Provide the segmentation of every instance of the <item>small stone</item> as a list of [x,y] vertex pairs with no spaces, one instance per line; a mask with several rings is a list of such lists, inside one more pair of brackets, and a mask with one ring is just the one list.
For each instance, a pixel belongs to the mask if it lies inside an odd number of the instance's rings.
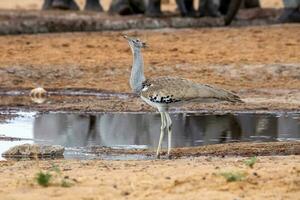
[[86,47],[89,48],[95,48],[95,46],[90,44],[87,44]]
[[169,51],[173,52],[178,51],[178,48],[173,48],[169,50]]
[[46,100],[47,92],[44,88],[40,87],[39,87],[32,89],[30,92],[31,100],[36,103],[40,104],[45,102]]
[[15,69],[7,69],[7,73],[15,74],[16,70],[15,72]]
[[71,46],[67,43],[64,43],[63,42],[62,47],[68,47]]
[[41,98],[46,96],[47,95],[47,91],[43,88],[42,87],[38,87],[33,89],[30,91],[30,96],[32,97]]
[[71,180],[78,183],[79,181],[75,178],[74,178]]
[[131,194],[127,191],[123,191],[121,194],[121,195],[126,196],[130,195]]
[[253,172],[254,177],[255,176],[260,176],[256,173],[258,172]]
[[59,145],[50,145],[30,144],[21,144],[23,145],[18,145],[11,148],[6,151],[2,154],[3,157],[12,158],[25,158],[44,157],[63,157],[64,149],[65,148]]

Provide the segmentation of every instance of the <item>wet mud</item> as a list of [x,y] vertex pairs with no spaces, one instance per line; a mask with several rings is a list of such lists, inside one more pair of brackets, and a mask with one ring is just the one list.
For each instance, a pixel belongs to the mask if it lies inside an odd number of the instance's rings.
[[[95,112],[157,112],[156,110],[145,103],[137,96],[131,93],[118,93],[102,91],[77,89],[65,90],[50,89],[47,96],[40,98],[29,97],[29,90],[10,90],[4,89],[0,94],[0,110],[23,110],[30,111],[32,110],[44,112],[55,111],[76,111],[84,113]],[[261,90],[244,90],[239,93],[245,103],[230,103],[224,102],[208,104],[189,103],[180,107],[175,107],[170,109],[171,112],[186,112],[209,113],[215,113],[256,112],[266,113],[271,112],[297,112],[300,107],[300,90],[296,89],[290,90],[285,89],[281,90]]]
[[[270,142],[252,143],[248,142],[241,143],[219,144],[215,144],[197,147],[180,148],[176,148],[172,149],[171,159],[175,159],[185,157],[213,156],[221,157],[230,156],[240,156],[244,157],[263,156],[286,155],[300,155],[300,141],[296,141],[294,142]],[[116,149],[112,148],[99,147],[91,147],[88,153],[97,154],[115,155],[124,155],[128,154],[139,155],[147,155],[148,159],[155,158],[155,152],[144,149],[140,150],[137,149],[133,150]],[[162,158],[167,159],[166,151],[162,151]]]
[[[0,129],[6,134],[0,137],[0,154],[7,150],[14,145],[22,143],[35,143],[39,145],[60,145],[66,147],[65,158],[70,159],[78,158],[83,159],[154,159],[154,151],[158,144],[160,125],[160,118],[159,114],[142,112],[136,113],[99,113],[93,112],[89,113],[75,112],[52,112],[48,113],[34,112],[17,112],[13,114],[18,116],[0,123]],[[207,156],[244,156],[295,155],[299,155],[300,128],[299,113],[234,113],[227,114],[221,113],[197,113],[171,113],[171,117],[173,121],[172,154],[173,158]],[[163,147],[167,146],[164,140]],[[7,158],[7,155],[2,155]]]

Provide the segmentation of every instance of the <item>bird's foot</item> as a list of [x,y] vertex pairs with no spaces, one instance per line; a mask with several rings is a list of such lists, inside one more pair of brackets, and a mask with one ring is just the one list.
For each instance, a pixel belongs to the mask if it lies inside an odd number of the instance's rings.
[[160,153],[156,154],[156,159],[160,159],[160,154],[158,154]]
[[168,153],[167,154],[163,152],[164,153],[157,153],[156,155],[156,159],[161,159],[162,154],[163,155],[165,159],[165,155],[167,159],[173,159],[174,158],[172,154]]

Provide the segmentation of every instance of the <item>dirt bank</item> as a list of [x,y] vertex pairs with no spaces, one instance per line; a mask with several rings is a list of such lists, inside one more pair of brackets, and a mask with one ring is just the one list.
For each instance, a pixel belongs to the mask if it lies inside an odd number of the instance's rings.
[[[138,36],[148,42],[149,48],[144,50],[145,72],[148,77],[155,76],[178,76],[190,79],[194,81],[216,85],[237,92],[247,103],[243,105],[232,106],[225,104],[218,108],[228,110],[252,109],[283,110],[299,110],[300,90],[300,41],[299,37],[300,25],[284,25],[235,28],[193,29],[184,29],[180,30],[166,29],[155,31],[137,31],[115,32],[50,34],[13,36],[0,36],[0,73],[1,91],[14,90],[28,90],[39,85],[49,90],[68,89],[79,89],[99,91],[130,93],[128,81],[132,59],[128,45],[121,36],[122,33]],[[71,96],[62,104],[63,98],[49,100],[54,104],[41,105],[36,107],[71,109],[97,109],[101,111],[107,111],[111,109],[118,111],[128,108],[127,111],[150,110],[148,106],[142,107],[143,103],[131,98],[116,99],[116,104],[106,105],[105,100],[91,96],[83,100]],[[35,106],[27,97],[19,97],[12,100],[1,97],[1,105],[7,107],[22,106],[26,107]],[[210,108],[215,109],[219,107],[205,105],[201,107],[190,107],[194,109]]]
[[[208,145],[196,147],[176,148],[172,149],[172,158],[192,157],[207,156],[218,156],[222,157],[229,156],[242,156],[246,157],[257,156],[262,156],[285,155],[300,155],[300,142],[296,141],[286,142],[240,142],[236,143],[220,144]],[[155,153],[153,150],[145,149],[133,149],[129,150],[119,149],[115,149],[107,147],[99,147],[95,146],[90,148],[89,153],[98,154],[109,154],[107,155],[116,154],[136,154],[145,155],[154,157]],[[166,150],[162,154],[163,157],[166,157]]]

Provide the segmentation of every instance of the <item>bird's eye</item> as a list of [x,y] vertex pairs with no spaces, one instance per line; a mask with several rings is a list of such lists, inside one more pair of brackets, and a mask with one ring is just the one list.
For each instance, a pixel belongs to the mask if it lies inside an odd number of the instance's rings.
[[138,39],[136,39],[136,42],[140,42],[140,40]]

